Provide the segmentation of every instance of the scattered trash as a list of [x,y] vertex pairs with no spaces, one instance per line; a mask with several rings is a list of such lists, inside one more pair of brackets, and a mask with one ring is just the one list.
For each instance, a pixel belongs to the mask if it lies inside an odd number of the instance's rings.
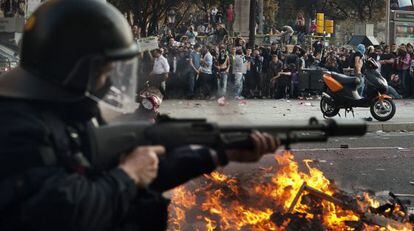
[[375,193],[375,196],[380,197],[388,197],[389,195],[389,191],[379,191]]
[[408,207],[407,205],[407,211],[409,215],[410,215],[414,214],[414,207]]
[[331,163],[328,165],[332,166],[335,164]]
[[369,122],[371,122],[373,121],[373,118],[371,117],[367,117],[365,118],[362,119]]
[[247,101],[245,100],[240,100],[239,103],[241,105],[247,105]]
[[313,106],[312,103],[308,102],[303,105],[307,106]]
[[225,97],[222,97],[218,99],[217,102],[219,106],[225,106],[226,105],[226,101]]
[[286,100],[287,103],[291,102],[289,101],[291,100]]
[[349,147],[349,145],[345,144],[340,145],[340,148],[343,149],[348,149]]
[[387,171],[385,169],[379,168],[377,169],[375,170],[377,171]]
[[410,181],[409,184],[414,185],[414,182],[412,181]]
[[327,161],[325,160],[318,160],[318,162],[323,163],[327,163]]
[[400,150],[404,150],[406,148],[399,147],[396,149]]
[[378,134],[381,133],[385,133],[383,130],[379,130],[375,132]]

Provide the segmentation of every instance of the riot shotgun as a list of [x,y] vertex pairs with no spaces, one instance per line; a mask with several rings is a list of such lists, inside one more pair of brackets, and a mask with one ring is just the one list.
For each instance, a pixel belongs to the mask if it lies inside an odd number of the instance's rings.
[[204,119],[174,119],[166,117],[155,124],[140,121],[106,125],[91,130],[93,139],[92,148],[93,153],[99,154],[92,158],[92,165],[98,169],[108,169],[115,166],[118,163],[120,155],[129,151],[138,146],[153,145],[163,145],[168,150],[187,145],[200,145],[209,147],[218,150],[243,149],[249,149],[253,148],[253,144],[250,138],[250,134],[254,131],[266,132],[280,139],[282,145],[289,149],[291,144],[297,143],[316,142],[326,142],[329,137],[342,136],[363,136],[367,130],[367,125],[363,122],[338,121],[331,119],[319,121],[315,118],[310,118],[308,125],[288,124],[281,126],[252,126],[242,125],[238,126],[230,125],[219,125],[215,123],[211,123]]

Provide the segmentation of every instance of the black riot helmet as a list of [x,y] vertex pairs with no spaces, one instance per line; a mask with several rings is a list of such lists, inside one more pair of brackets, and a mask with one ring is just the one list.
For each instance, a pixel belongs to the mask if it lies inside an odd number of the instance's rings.
[[[27,21],[24,30],[21,51],[21,61],[19,67],[0,77],[0,96],[5,97],[36,100],[43,100],[55,102],[70,102],[82,99],[103,89],[97,89],[97,79],[102,71],[110,64],[123,60],[130,60],[138,54],[138,45],[134,42],[131,29],[125,18],[116,8],[102,0],[49,0],[40,6]],[[113,81],[105,81],[105,94],[109,90]],[[117,80],[125,85],[130,84],[126,81]],[[103,98],[102,94],[96,94],[98,99]]]

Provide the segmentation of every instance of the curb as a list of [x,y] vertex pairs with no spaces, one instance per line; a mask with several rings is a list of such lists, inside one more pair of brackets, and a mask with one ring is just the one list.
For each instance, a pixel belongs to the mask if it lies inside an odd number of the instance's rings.
[[400,131],[406,132],[410,132],[414,131],[414,122],[407,122],[403,123],[368,123],[368,132],[375,132],[379,131],[388,132],[402,132]]

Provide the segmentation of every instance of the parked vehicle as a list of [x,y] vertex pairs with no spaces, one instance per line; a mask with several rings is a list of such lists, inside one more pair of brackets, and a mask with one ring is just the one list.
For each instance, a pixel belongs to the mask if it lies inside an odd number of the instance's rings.
[[391,97],[387,95],[388,87],[386,79],[382,77],[380,73],[376,70],[379,65],[374,59],[369,59],[367,62],[365,81],[366,88],[365,89],[366,97],[361,97],[358,92],[357,88],[361,80],[356,77],[352,77],[332,72],[325,72],[323,76],[323,81],[326,86],[326,91],[322,93],[322,96],[320,104],[321,111],[325,117],[334,117],[339,113],[340,109],[344,109],[348,112],[353,112],[353,108],[361,107],[364,108],[369,108],[372,115],[377,121],[388,121],[396,114],[396,106]]

